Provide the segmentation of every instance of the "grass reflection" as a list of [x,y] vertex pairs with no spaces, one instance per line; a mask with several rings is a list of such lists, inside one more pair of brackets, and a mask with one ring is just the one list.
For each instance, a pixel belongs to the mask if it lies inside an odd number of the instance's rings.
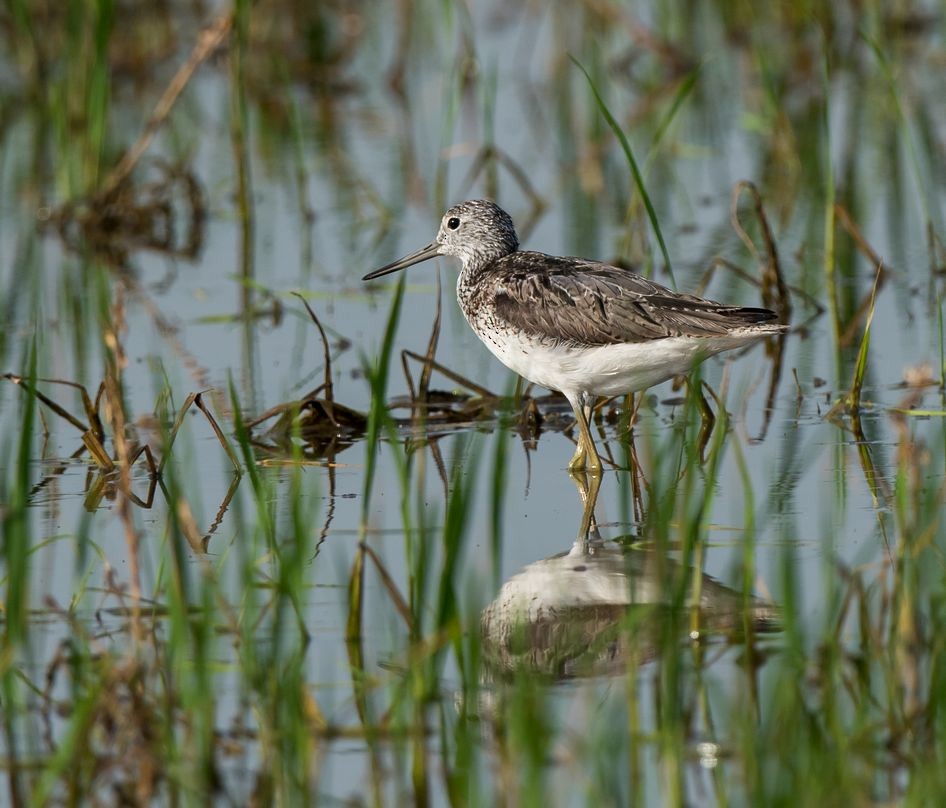
[[[623,804],[934,803],[943,791],[946,443],[943,328],[942,20],[922,3],[795,4],[577,3],[514,10],[476,4],[239,2],[208,18],[198,4],[47,3],[10,0],[0,16],[0,285],[0,455],[0,788],[11,805],[98,802],[200,804]],[[681,286],[735,301],[757,295],[792,318],[792,334],[730,366],[710,365],[682,391],[663,388],[598,408],[593,426],[607,462],[600,491],[583,481],[576,496],[558,463],[572,426],[560,400],[479,373],[478,355],[459,335],[451,300],[435,312],[433,285],[364,293],[352,281],[407,240],[414,206],[428,219],[453,200],[487,192],[502,198],[531,246],[664,271],[672,263]],[[316,299],[321,340],[289,293],[299,285]],[[660,221],[659,261],[648,235]]]

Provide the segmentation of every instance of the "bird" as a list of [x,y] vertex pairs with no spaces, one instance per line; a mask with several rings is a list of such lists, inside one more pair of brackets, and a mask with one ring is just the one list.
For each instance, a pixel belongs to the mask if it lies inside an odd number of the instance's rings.
[[362,277],[367,282],[439,256],[457,257],[461,266],[456,289],[458,303],[471,328],[495,357],[523,378],[564,395],[573,409],[579,432],[576,451],[567,470],[600,476],[603,468],[590,429],[591,410],[600,398],[627,395],[688,372],[709,356],[751,344],[787,330],[770,309],[730,305],[674,291],[631,270],[584,258],[555,256],[521,249],[511,216],[493,201],[478,198],[457,204],[444,213],[434,242]]

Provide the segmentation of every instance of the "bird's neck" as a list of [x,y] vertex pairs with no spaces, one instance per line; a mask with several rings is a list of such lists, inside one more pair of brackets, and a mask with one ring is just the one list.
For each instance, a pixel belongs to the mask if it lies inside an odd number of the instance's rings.
[[484,277],[493,261],[473,260],[463,261],[461,270],[458,277],[456,290],[457,300],[463,313],[472,324],[473,313],[481,306],[480,302],[489,291],[489,284],[484,281]]

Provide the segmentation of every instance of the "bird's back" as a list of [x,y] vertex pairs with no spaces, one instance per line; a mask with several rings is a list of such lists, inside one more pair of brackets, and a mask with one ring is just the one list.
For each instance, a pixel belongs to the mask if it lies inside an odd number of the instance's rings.
[[782,329],[773,322],[777,315],[768,309],[727,305],[695,296],[677,293],[629,270],[580,258],[552,256],[530,251],[517,251],[480,267],[472,267],[461,275],[458,291],[460,302],[471,323],[487,314],[495,327],[506,327],[536,339],[558,341],[587,346],[642,342],[671,337],[715,337],[753,329],[773,333]]

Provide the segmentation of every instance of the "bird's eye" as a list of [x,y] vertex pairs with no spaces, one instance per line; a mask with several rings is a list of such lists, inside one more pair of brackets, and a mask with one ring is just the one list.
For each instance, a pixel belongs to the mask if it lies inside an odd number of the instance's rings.
[[457,230],[460,225],[460,219],[456,217],[451,217],[447,223],[447,227],[451,230]]

